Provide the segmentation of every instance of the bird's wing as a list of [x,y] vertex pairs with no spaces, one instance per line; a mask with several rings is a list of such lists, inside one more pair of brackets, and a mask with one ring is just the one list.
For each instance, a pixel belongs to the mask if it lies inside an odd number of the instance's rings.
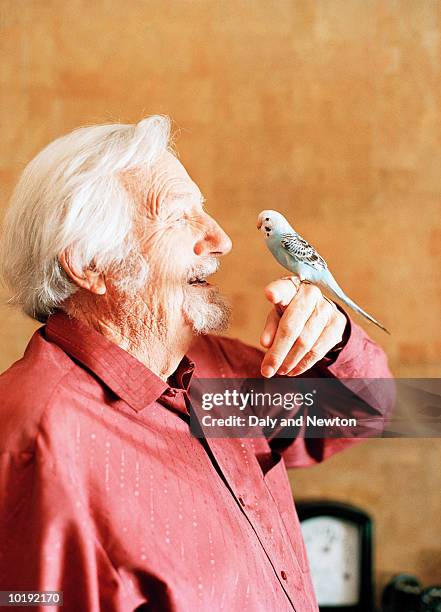
[[327,265],[325,261],[318,253],[313,246],[312,246],[297,233],[286,233],[281,235],[281,245],[288,253],[300,263],[303,263],[309,265],[318,270],[323,270],[327,269]]

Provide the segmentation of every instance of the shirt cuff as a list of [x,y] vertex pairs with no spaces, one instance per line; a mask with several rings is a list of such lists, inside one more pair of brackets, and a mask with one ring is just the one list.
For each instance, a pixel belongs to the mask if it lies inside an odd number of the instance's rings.
[[336,306],[340,312],[346,316],[346,326],[343,335],[342,341],[329,351],[325,357],[319,363],[327,367],[333,365],[340,365],[354,359],[359,353],[362,347],[362,340],[363,332],[352,320],[343,309],[340,305],[336,304]]

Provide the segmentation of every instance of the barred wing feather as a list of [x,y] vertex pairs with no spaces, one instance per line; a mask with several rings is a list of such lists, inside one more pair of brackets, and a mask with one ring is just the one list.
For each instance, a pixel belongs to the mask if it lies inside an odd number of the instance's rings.
[[298,234],[294,233],[295,234],[282,234],[281,239],[281,245],[288,253],[300,263],[303,263],[311,266],[318,270],[326,270],[327,266],[326,262],[310,244]]

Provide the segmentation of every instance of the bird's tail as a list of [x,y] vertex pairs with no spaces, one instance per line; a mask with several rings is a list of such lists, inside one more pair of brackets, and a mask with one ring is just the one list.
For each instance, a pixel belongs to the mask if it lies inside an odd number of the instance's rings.
[[334,278],[329,274],[330,278],[327,279],[328,281],[327,287],[331,292],[336,297],[346,304],[348,306],[384,331],[390,335],[390,331],[374,318],[365,311],[347,296],[338,284]]

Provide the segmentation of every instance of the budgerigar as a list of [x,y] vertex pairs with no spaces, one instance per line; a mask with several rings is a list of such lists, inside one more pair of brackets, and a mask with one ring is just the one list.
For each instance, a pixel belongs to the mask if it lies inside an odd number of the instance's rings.
[[328,291],[349,307],[388,333],[390,333],[386,328],[349,298],[340,287],[329,270],[325,261],[312,246],[295,231],[283,215],[273,210],[263,210],[258,217],[257,228],[264,234],[267,246],[277,261],[284,267],[298,277],[302,281],[307,281]]

